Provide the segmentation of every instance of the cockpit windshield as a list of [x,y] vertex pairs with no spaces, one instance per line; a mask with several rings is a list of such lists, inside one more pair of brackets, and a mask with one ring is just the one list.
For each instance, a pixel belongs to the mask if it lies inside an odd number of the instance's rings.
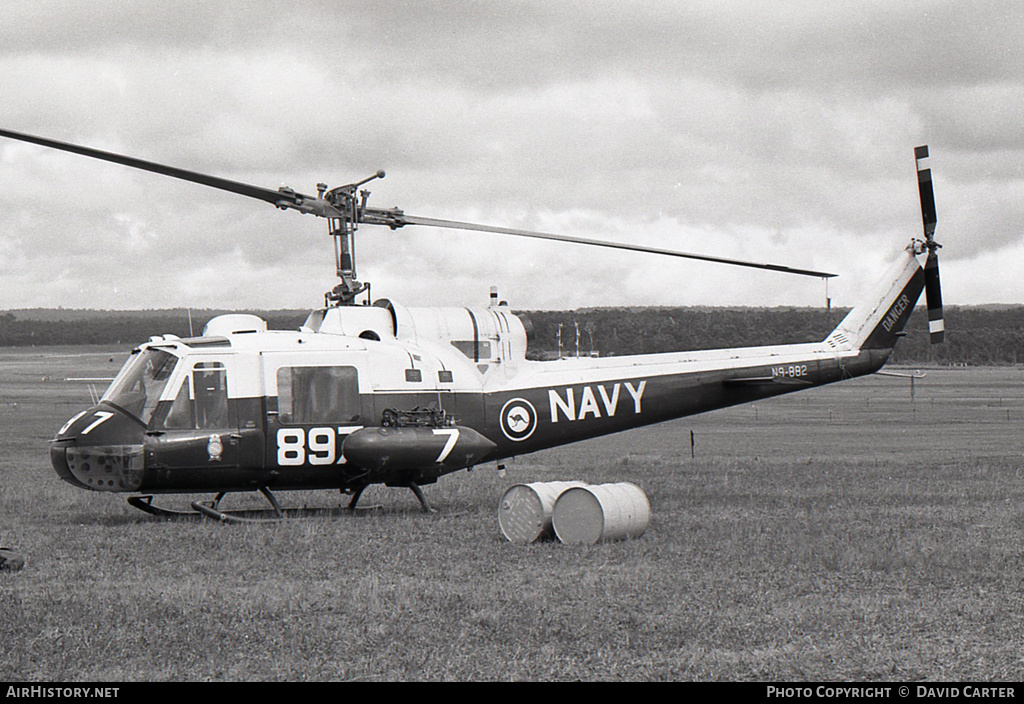
[[176,356],[164,350],[149,348],[135,353],[123,368],[102,397],[102,401],[108,401],[136,417],[147,425],[178,360]]

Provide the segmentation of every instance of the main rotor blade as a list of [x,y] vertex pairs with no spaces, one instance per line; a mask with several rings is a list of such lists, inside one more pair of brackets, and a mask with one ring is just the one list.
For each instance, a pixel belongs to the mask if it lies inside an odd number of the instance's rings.
[[[264,201],[280,208],[290,208],[323,217],[343,217],[335,206],[321,197],[308,196],[289,189],[274,190],[128,156],[4,129],[0,129],[0,136],[110,162],[215,188]],[[761,263],[629,244],[470,223],[405,215],[402,211],[362,208],[358,217],[360,222],[389,226],[393,229],[408,224],[496,233],[677,257],[822,278],[833,278],[836,274],[767,263]],[[374,176],[383,177],[383,171]]]
[[316,198],[288,191],[273,190],[179,168],[92,148],[7,130],[0,129],[0,136],[119,164],[204,185],[261,200],[280,207],[284,205],[293,206],[308,201],[315,201]]
[[413,216],[401,214],[402,224],[408,224],[477,231],[526,237],[655,254],[754,268],[821,278],[829,278],[837,274],[796,268],[768,263],[761,263],[651,247],[641,245],[592,239],[510,228],[499,227],[463,222]]

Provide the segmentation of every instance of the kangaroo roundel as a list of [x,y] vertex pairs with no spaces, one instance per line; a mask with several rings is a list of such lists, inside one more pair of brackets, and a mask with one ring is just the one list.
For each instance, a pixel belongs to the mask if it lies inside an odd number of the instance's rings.
[[500,417],[501,430],[506,437],[513,441],[523,441],[530,437],[536,428],[537,415],[534,406],[527,400],[520,398],[513,398],[505,403],[501,410]]

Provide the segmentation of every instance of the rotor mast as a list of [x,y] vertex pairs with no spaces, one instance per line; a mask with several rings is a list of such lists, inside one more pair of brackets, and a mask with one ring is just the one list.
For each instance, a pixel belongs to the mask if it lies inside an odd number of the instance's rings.
[[355,233],[366,210],[366,205],[370,192],[364,189],[357,193],[358,187],[377,178],[384,178],[385,173],[382,169],[373,175],[359,182],[343,186],[327,191],[327,185],[321,182],[317,185],[318,199],[326,200],[334,206],[335,213],[328,217],[328,231],[334,242],[337,275],[341,281],[329,292],[325,294],[325,302],[327,306],[352,305],[356,296],[369,289],[369,283],[358,282],[355,261]]

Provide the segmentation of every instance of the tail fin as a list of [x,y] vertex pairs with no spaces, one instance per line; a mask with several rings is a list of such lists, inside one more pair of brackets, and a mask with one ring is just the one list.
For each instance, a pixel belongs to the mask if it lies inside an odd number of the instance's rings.
[[832,348],[892,350],[898,340],[924,288],[925,282],[924,271],[917,258],[913,243],[876,285],[864,302],[852,309],[824,342]]

